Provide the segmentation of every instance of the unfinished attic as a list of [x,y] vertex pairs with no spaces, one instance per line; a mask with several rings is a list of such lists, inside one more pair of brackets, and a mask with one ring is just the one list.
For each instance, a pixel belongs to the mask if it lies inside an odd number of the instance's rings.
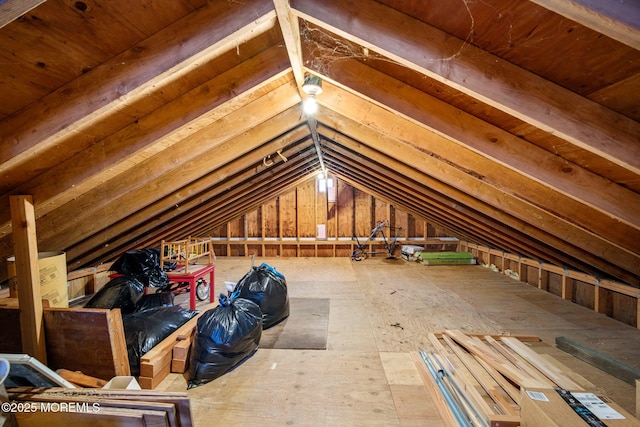
[[[8,367],[0,426],[68,425],[70,415],[81,425],[215,425],[450,426],[580,426],[587,421],[553,389],[600,398],[612,412],[590,414],[612,426],[638,426],[640,353],[640,4],[634,1],[546,0],[437,1],[433,0],[170,0],[124,1],[7,0],[0,2],[0,364]],[[249,346],[227,371],[208,377],[213,349],[200,342],[223,312],[232,310],[255,322]],[[258,272],[279,284],[282,311],[276,320],[239,288]],[[176,318],[171,327],[141,346],[131,341],[133,325],[139,335]],[[37,366],[47,386],[38,388],[14,372],[24,366]],[[44,402],[88,409],[73,412],[42,410]],[[133,316],[152,311],[159,317],[143,321]]]

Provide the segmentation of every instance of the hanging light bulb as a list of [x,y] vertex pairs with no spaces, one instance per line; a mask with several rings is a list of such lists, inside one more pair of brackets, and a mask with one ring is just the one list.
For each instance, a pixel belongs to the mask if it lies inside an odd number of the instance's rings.
[[318,108],[317,102],[315,96],[322,93],[322,81],[319,76],[307,75],[306,74],[302,89],[308,96],[303,103],[303,108],[304,112],[308,115],[312,115],[316,113]]
[[317,102],[314,95],[310,95],[304,100],[303,105],[303,109],[306,115],[314,115],[317,111],[318,107]]

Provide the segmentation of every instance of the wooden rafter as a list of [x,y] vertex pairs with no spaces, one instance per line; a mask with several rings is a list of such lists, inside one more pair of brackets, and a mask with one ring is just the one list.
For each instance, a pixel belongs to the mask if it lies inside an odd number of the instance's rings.
[[635,173],[640,173],[640,146],[638,139],[640,124],[605,108],[600,105],[539,77],[500,58],[455,38],[431,26],[411,18],[393,9],[375,2],[367,3],[367,7],[357,3],[346,3],[335,0],[316,2],[309,0],[293,0],[292,5],[295,14],[302,18],[401,64],[454,88],[483,102],[548,132],[555,134],[580,147],[622,166]]
[[532,0],[530,1],[597,31],[636,49],[640,49],[640,7],[637,2],[627,2],[623,1],[615,2],[599,0]]
[[[25,164],[34,155],[43,150],[63,145],[66,140],[81,132],[88,131],[98,120],[107,118],[122,108],[148,96],[170,82],[185,76],[200,64],[208,61],[254,36],[270,29],[275,24],[275,15],[268,0],[251,1],[256,17],[247,13],[247,3],[213,3],[184,18],[184,23],[179,22],[146,40],[143,50],[136,47],[125,52],[73,81],[17,114],[0,123],[0,132],[3,136],[3,140],[12,143],[0,155],[0,174],[17,165]],[[179,44],[173,43],[174,40],[185,40]],[[39,125],[35,128],[30,125],[34,121]],[[208,31],[212,26],[216,28],[215,32]]]
[[0,3],[0,28],[1,28],[38,6],[47,0],[6,0],[1,2]]

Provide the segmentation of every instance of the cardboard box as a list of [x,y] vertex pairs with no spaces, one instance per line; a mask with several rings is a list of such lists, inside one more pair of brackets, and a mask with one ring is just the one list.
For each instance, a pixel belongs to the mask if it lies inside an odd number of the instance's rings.
[[[540,426],[551,427],[584,427],[590,425],[582,419],[555,389],[523,389],[521,399],[521,427],[536,427]],[[580,391],[570,391],[570,393],[580,401],[584,401],[584,405],[605,424],[609,427],[640,427],[640,421],[631,414],[616,404],[603,397]]]
[[[66,256],[65,252],[39,252],[38,259],[39,276],[41,288],[41,298],[49,301],[49,307],[65,308],[69,308]],[[11,288],[11,296],[14,298],[19,297],[17,294],[17,287],[15,281],[16,272],[15,257],[7,258],[8,275]]]

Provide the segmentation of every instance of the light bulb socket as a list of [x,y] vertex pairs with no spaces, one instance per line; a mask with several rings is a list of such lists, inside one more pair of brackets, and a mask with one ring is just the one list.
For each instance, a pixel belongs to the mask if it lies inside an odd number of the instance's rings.
[[322,81],[320,77],[312,75],[306,75],[303,84],[302,89],[306,94],[311,95],[317,95],[322,93]]

